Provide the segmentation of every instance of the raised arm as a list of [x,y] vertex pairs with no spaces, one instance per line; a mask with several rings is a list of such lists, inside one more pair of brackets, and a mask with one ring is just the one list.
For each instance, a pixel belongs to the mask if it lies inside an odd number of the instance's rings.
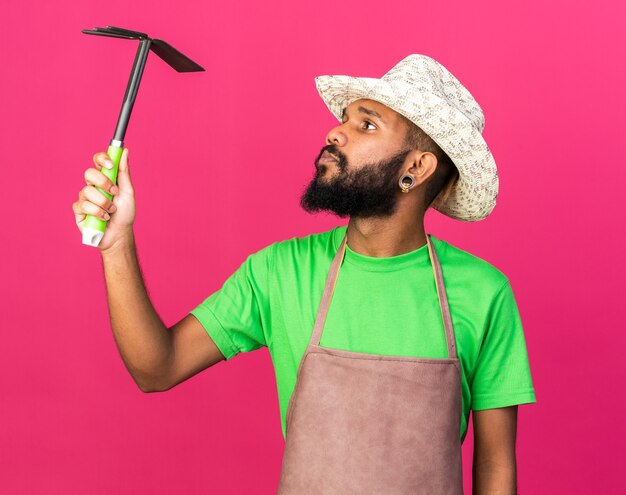
[[[87,213],[109,220],[105,234],[98,247],[101,253],[106,284],[110,318],[115,341],[124,362],[132,377],[142,391],[149,392],[166,390],[225,358],[199,322],[190,314],[168,330],[162,322],[149,299],[138,262],[132,225],[135,217],[135,198],[130,178],[127,149],[121,157],[117,189],[101,171],[108,158],[106,153],[97,153],[93,158],[96,168],[90,168],[85,173],[87,186],[80,191],[78,201],[73,204],[77,225],[80,231]],[[96,189],[94,184],[114,195],[114,201],[110,200]]]

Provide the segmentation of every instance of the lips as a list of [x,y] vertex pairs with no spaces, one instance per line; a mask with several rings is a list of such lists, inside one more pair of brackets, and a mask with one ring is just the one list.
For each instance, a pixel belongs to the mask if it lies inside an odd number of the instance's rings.
[[334,156],[327,151],[324,151],[322,155],[320,157],[318,161],[319,164],[329,163],[333,162],[337,163],[338,161]]

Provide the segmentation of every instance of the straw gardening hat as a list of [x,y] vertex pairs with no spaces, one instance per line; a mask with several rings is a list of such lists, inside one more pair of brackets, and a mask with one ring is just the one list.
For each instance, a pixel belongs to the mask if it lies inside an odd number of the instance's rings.
[[484,124],[483,111],[469,91],[440,63],[425,55],[413,54],[405,58],[379,79],[363,77],[340,76],[320,76],[315,79],[318,92],[331,112],[341,121],[344,109],[356,99],[371,99],[379,102],[408,118],[432,138],[451,159],[459,172],[459,178],[444,200],[441,194],[436,197],[431,206],[443,214],[461,221],[477,221],[486,218],[495,207],[499,182],[495,161],[482,135]]

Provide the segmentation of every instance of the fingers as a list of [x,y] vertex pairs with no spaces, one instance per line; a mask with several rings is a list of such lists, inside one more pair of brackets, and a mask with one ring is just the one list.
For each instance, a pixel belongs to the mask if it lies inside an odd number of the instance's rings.
[[104,167],[111,169],[113,168],[113,163],[110,158],[106,152],[98,152],[93,155],[93,161],[95,165],[97,170],[99,170]]
[[74,203],[73,203],[72,207],[76,217],[76,223],[78,224],[84,220],[85,215],[89,214],[95,217],[105,220],[110,220],[110,215],[106,211],[95,204],[90,202],[86,200],[80,200]]
[[107,198],[104,194],[99,191],[92,186],[88,185],[79,192],[79,200],[73,204],[73,210],[76,215],[84,215],[89,214],[102,219],[107,220],[110,218],[110,214],[114,213],[117,209],[113,202]]
[[90,202],[96,205],[102,209],[107,211],[111,213],[115,211],[116,207],[111,199],[108,198],[98,190],[91,186],[87,185],[80,191],[79,196],[79,200],[86,201]]
[[[81,230],[81,226],[87,214],[103,220],[108,221],[117,208],[113,201],[113,196],[117,195],[121,192],[132,194],[132,188],[128,192],[119,185],[114,184],[104,173],[103,168],[113,169],[114,165],[106,152],[98,152],[93,155],[93,160],[95,167],[89,168],[85,170],[84,177],[87,185],[83,187],[79,193],[77,201],[72,204],[72,208],[76,218],[76,223]],[[130,186],[130,178],[128,175],[128,168],[127,149],[123,159],[123,167],[126,177],[126,181]],[[112,195],[110,199],[108,195]]]
[[119,187],[121,191],[128,192],[134,195],[134,191],[130,175],[130,169],[128,155],[128,148],[124,148],[123,152],[121,156],[119,170],[119,174],[117,180]]
[[[90,168],[85,171],[84,176],[87,184],[79,193],[79,198],[77,202],[73,203],[73,210],[76,216],[76,220],[77,224],[81,222],[87,214],[105,220],[109,220],[112,213],[118,208],[114,205],[113,200],[108,198],[105,194],[92,186],[97,186],[114,196],[118,191],[118,187],[98,169]],[[104,162],[109,157],[104,153],[99,153],[94,156],[94,163],[101,167]]]
[[128,148],[124,148],[124,149],[120,158],[120,171],[126,172],[129,173],[129,165],[128,152]]
[[95,168],[88,168],[85,172],[84,177],[88,185],[95,185],[99,187],[112,195],[117,194],[118,190],[117,186],[99,170]]

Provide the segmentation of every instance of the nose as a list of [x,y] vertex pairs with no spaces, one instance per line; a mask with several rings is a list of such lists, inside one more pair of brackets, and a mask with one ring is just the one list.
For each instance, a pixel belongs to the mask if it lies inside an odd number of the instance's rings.
[[341,124],[332,129],[329,132],[326,137],[326,143],[329,145],[336,145],[342,148],[346,144],[347,138],[342,128],[343,124]]

